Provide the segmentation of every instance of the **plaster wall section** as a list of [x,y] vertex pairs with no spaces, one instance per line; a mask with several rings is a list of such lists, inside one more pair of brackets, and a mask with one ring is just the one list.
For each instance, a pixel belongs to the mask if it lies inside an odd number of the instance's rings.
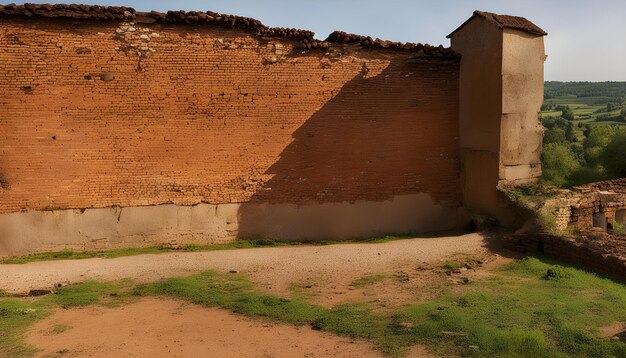
[[541,175],[541,156],[543,132],[543,127],[540,120],[540,109],[543,101],[544,83],[544,62],[546,57],[545,53],[543,36],[538,36],[517,30],[505,28],[503,32],[502,81],[502,114],[499,177],[503,182],[516,184],[528,182],[538,179]]
[[461,170],[461,182],[464,204],[469,210],[489,214],[498,206],[497,186],[499,181],[500,141],[502,110],[502,71],[503,33],[498,27],[480,18],[474,18],[451,36],[451,47],[462,55],[461,62],[461,73],[459,82],[459,127]]
[[18,212],[0,215],[0,257],[29,254],[34,252],[59,251],[64,249],[97,250],[130,247],[160,246],[175,247],[188,244],[205,245],[229,242],[240,238],[286,240],[337,240],[379,236],[391,233],[416,233],[424,231],[447,230],[458,227],[460,215],[458,207],[449,202],[435,203],[428,194],[399,195],[389,200],[380,202],[363,200],[352,203],[326,203],[305,205],[260,203],[204,204],[188,206],[170,204],[141,206]]

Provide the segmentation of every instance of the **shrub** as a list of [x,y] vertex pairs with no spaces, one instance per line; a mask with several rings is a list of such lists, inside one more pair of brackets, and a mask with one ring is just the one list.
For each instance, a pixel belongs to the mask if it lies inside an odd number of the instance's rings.
[[569,277],[569,275],[565,270],[564,268],[558,265],[555,265],[549,268],[548,268],[544,276],[544,279],[558,281]]

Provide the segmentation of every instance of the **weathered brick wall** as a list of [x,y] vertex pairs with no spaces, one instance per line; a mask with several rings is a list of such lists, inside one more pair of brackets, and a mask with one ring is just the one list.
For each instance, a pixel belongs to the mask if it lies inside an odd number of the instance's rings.
[[594,238],[580,238],[576,240],[563,236],[557,236],[545,233],[533,233],[529,234],[513,235],[505,239],[504,244],[507,248],[525,253],[540,254],[558,261],[586,268],[626,283],[626,257],[623,250],[624,242],[622,238],[607,235]]
[[[568,228],[579,232],[584,232],[596,227],[604,229],[611,228],[615,224],[622,226],[624,225],[626,209],[626,178],[621,178],[582,185],[564,193],[558,197],[546,201],[546,205],[554,206],[554,211],[557,215],[557,230],[564,233]],[[594,215],[600,215],[598,221],[594,220]]]
[[18,18],[0,18],[0,213],[58,208],[81,208],[162,204],[231,203],[252,201],[302,203],[312,202],[381,201],[403,194],[428,193],[436,200],[459,200],[458,137],[458,59],[414,57],[420,52],[389,49],[368,49],[350,45],[335,44],[328,49],[293,49],[293,40],[257,37],[240,30],[167,23],[135,24],[69,19]]

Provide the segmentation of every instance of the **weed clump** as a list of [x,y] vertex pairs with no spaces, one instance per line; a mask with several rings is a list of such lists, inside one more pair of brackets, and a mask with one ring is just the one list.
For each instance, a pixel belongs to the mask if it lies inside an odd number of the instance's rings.
[[558,265],[554,265],[546,270],[546,271],[543,278],[547,280],[558,281],[569,278],[570,276],[563,267],[562,267]]

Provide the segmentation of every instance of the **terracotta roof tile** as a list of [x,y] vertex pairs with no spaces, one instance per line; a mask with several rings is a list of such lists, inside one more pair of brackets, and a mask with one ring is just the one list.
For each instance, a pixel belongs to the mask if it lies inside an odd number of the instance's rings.
[[548,34],[545,31],[530,21],[523,17],[505,15],[501,15],[493,13],[480,11],[476,10],[470,19],[469,19],[447,36],[449,38],[458,31],[465,26],[468,22],[477,17],[479,17],[496,24],[500,28],[508,28],[517,30],[539,36],[544,36]]

